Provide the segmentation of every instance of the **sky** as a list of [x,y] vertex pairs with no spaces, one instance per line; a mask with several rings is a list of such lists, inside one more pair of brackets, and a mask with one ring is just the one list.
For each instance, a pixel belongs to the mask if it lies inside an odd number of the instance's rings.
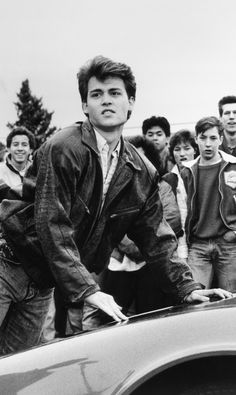
[[54,111],[51,125],[60,128],[67,126],[76,121],[85,119],[83,112],[77,86],[76,73],[85,62],[97,55],[103,55],[128,64],[133,70],[137,84],[137,96],[134,111],[126,126],[125,134],[141,132],[142,120],[153,115],[167,116],[174,132],[184,126],[193,129],[196,122],[202,117],[210,115],[218,115],[217,104],[222,96],[236,94],[236,27],[235,18],[236,4],[235,0],[122,0],[115,2],[107,0],[36,0],[0,0],[0,141],[4,142],[9,130],[5,125],[17,119],[16,110],[14,106],[22,81],[28,78],[32,94],[43,99],[44,106],[49,111]]

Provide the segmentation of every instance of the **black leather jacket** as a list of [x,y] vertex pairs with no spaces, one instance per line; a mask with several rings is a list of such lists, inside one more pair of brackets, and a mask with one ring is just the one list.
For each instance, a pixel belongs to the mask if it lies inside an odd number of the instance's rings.
[[106,196],[105,202],[102,207],[102,191],[103,185],[102,170],[94,132],[89,122],[78,123],[59,132],[39,149],[32,165],[27,174],[23,187],[23,201],[2,201],[0,216],[7,241],[24,266],[26,271],[40,287],[47,287],[55,280],[70,302],[76,302],[100,289],[91,276],[91,272],[100,273],[108,263],[112,250],[121,241],[125,234],[136,243],[157,280],[157,286],[168,292],[173,292],[180,300],[193,290],[202,288],[193,281],[189,268],[182,261],[175,262],[170,259],[176,247],[176,239],[171,229],[162,222],[162,208],[159,197],[157,184],[158,175],[150,163],[141,157],[131,144],[121,139],[121,150],[117,166]]

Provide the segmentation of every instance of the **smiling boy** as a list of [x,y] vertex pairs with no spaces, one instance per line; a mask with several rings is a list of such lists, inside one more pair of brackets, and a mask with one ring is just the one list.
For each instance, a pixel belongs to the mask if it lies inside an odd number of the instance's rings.
[[0,164],[0,179],[8,185],[13,188],[21,188],[24,176],[27,169],[31,163],[29,158],[33,151],[35,146],[35,137],[29,130],[22,126],[16,127],[11,131],[7,137],[6,142],[8,154],[6,157],[5,161]]

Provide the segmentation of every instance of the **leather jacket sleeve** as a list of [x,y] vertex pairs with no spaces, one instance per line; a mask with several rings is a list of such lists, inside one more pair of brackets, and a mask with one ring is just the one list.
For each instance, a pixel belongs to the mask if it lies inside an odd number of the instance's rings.
[[72,162],[63,150],[63,147],[54,146],[47,144],[40,160],[40,164],[38,169],[35,196],[35,221],[37,234],[53,275],[60,288],[70,302],[77,302],[87,296],[94,293],[100,289],[86,268],[81,261],[80,254],[74,240],[73,233],[73,225],[70,218],[70,212],[73,202],[73,198],[76,194],[76,184],[77,180],[73,170]]
[[157,282],[157,286],[161,288],[164,292],[172,294],[179,303],[190,293],[194,290],[203,288],[202,286],[193,280],[191,271],[189,267],[185,262],[178,258],[174,258],[173,254],[177,246],[176,238],[171,228],[163,218],[161,203],[158,192],[158,188],[155,184],[152,192],[147,200],[142,212],[127,234],[129,238],[133,240],[139,248],[146,262],[150,265],[150,269],[155,277]]
[[[161,181],[159,185],[159,194],[163,209],[163,215],[167,222],[171,227],[175,233],[177,238],[178,237],[182,236],[183,232],[181,224],[180,214],[179,210],[174,194],[170,185],[166,181]],[[126,235],[121,242],[112,254],[113,257],[117,257],[118,251],[122,257],[126,255],[132,260],[138,263],[143,261],[143,257],[135,243],[130,240]]]

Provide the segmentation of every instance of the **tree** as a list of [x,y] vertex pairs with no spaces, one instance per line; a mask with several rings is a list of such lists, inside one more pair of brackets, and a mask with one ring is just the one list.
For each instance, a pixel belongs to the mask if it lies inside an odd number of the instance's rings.
[[28,78],[22,82],[23,83],[18,94],[17,92],[18,101],[14,103],[17,113],[18,119],[14,124],[8,123],[7,126],[11,129],[16,126],[24,126],[34,134],[36,139],[36,149],[50,136],[56,131],[57,127],[50,127],[51,117],[52,119],[53,112],[49,112],[43,107],[42,98],[38,98],[32,94],[29,85]]

